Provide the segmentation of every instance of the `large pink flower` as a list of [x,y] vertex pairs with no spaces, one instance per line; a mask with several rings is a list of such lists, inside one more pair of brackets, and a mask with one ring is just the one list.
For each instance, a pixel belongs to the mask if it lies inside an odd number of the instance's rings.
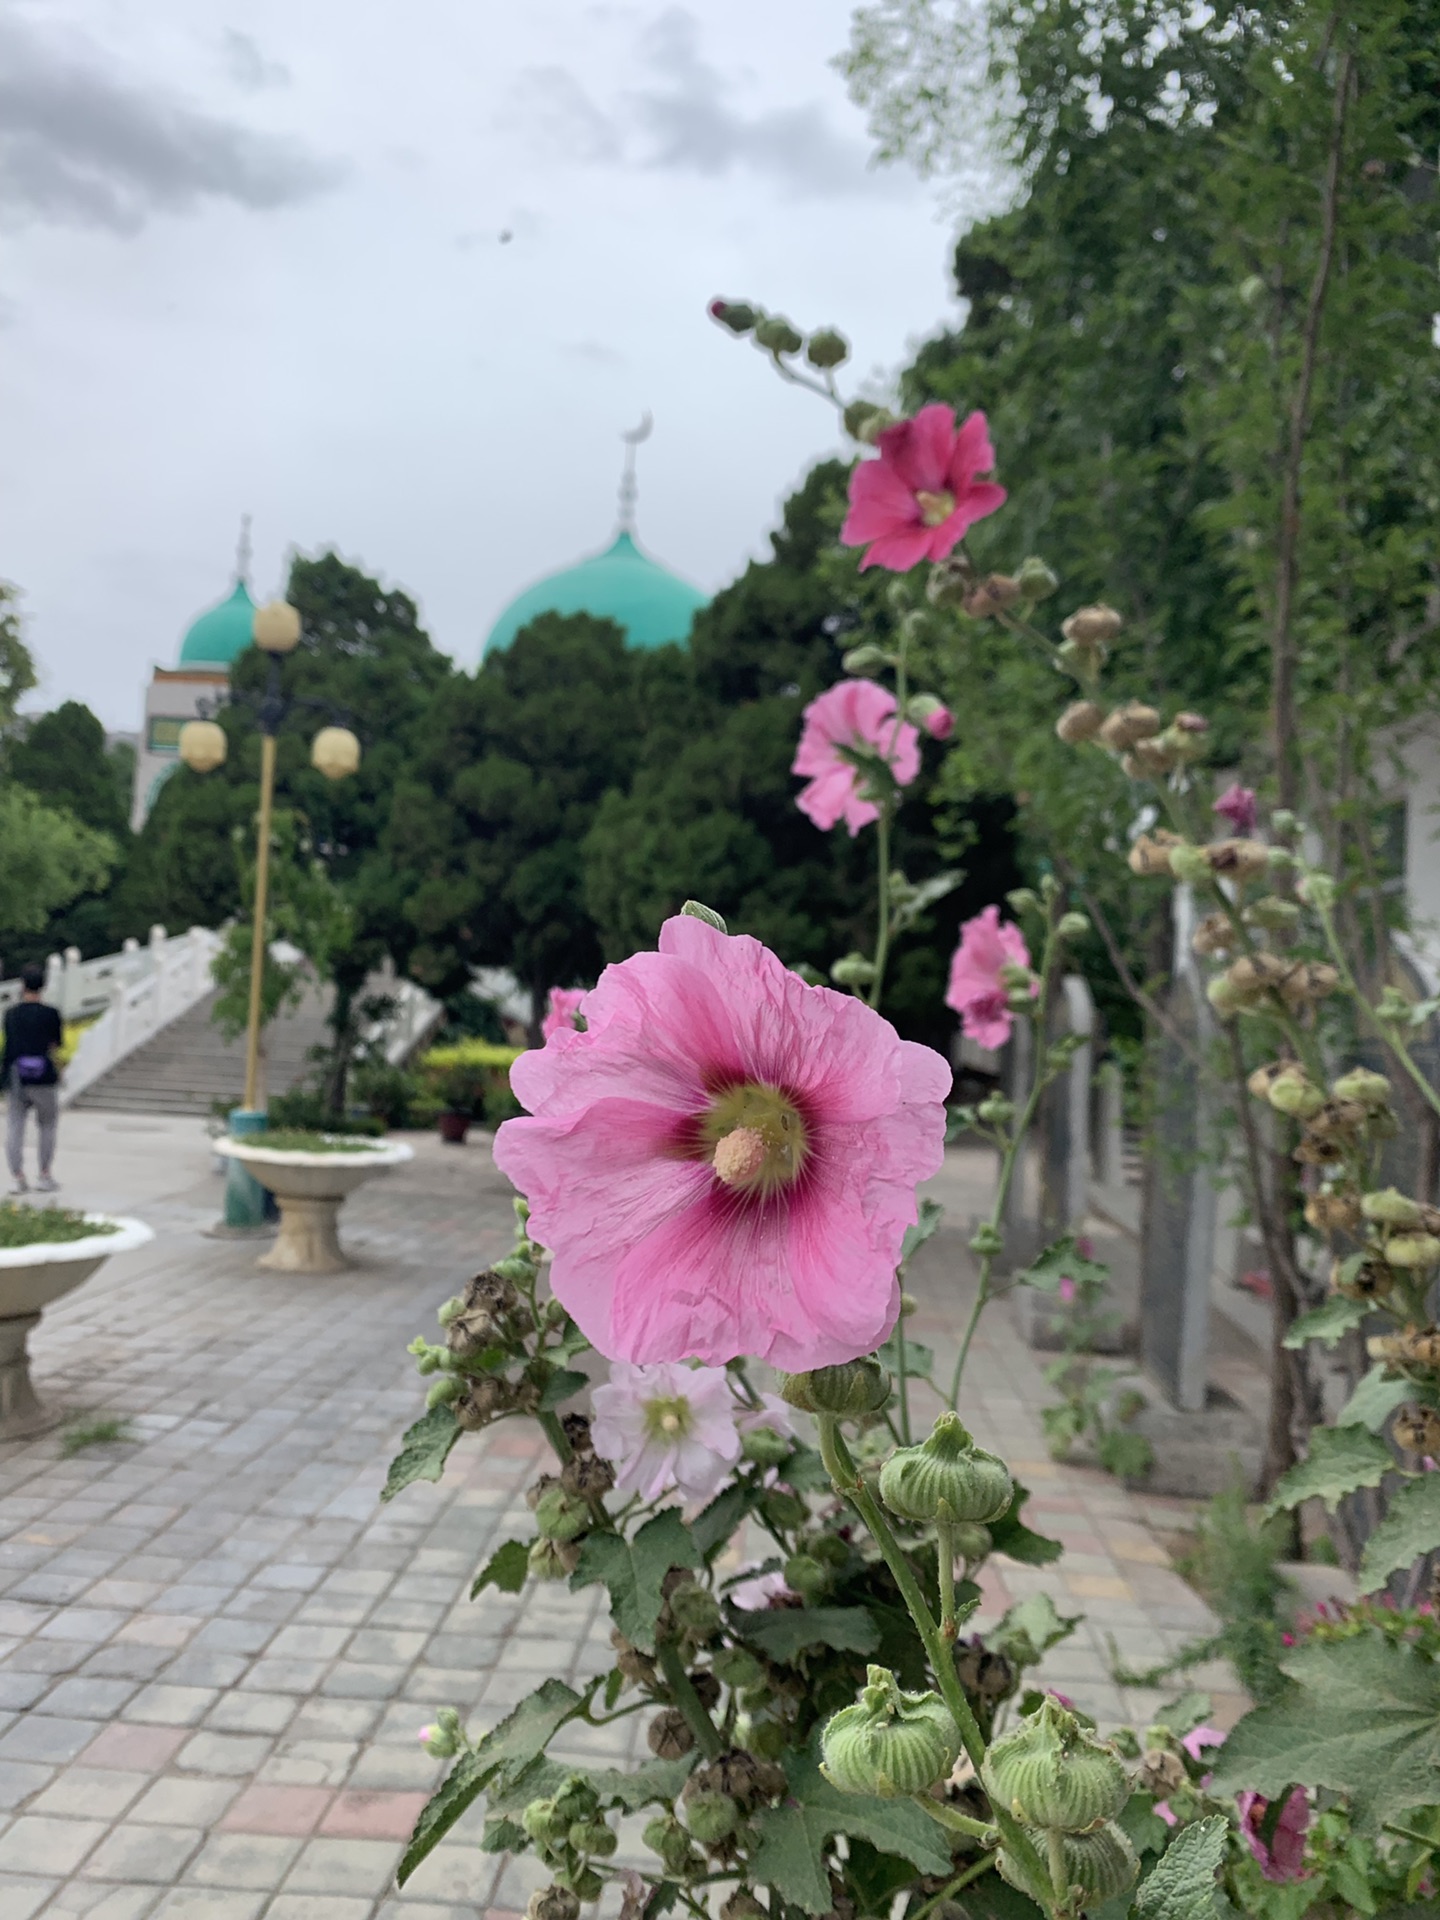
[[1269,1808],[1268,1800],[1248,1789],[1237,1796],[1241,1833],[1267,1881],[1278,1883],[1294,1881],[1307,1877],[1304,1865],[1305,1835],[1311,1818],[1307,1795],[1302,1787],[1294,1787],[1288,1796],[1268,1845],[1262,1837],[1260,1829]]
[[963,1034],[987,1049],[999,1049],[1009,1038],[1014,1021],[1000,970],[1010,964],[1029,966],[1028,950],[1021,930],[1013,924],[1000,922],[998,906],[992,904],[962,926],[960,943],[952,958],[946,1004],[961,1015]]
[[860,462],[851,473],[850,508],[840,538],[847,545],[869,545],[860,568],[880,565],[898,572],[908,571],[923,560],[939,561],[949,555],[973,523],[997,510],[1008,496],[1004,487],[977,477],[994,471],[995,457],[984,412],[972,412],[957,430],[952,408],[935,402],[878,435],[879,459]]
[[512,1068],[512,1085],[531,1115],[504,1123],[493,1146],[496,1163],[531,1204],[530,1231],[553,1252],[552,1289],[603,1355],[637,1363],[695,1357],[716,1365],[748,1353],[791,1371],[844,1362],[875,1347],[892,1328],[900,1302],[895,1273],[905,1229],[916,1219],[915,1188],[941,1165],[950,1069],[932,1050],[900,1040],[888,1023],[853,996],[807,985],[753,938],[728,936],[694,917],[666,921],[658,948],[608,968],[586,1000],[587,1031],[562,1047],[530,1050]]
[[584,990],[555,988],[550,991],[546,1013],[541,1024],[542,1038],[547,1041],[558,1032],[574,1031],[576,1027],[576,1016],[586,995]]
[[828,830],[843,818],[852,837],[879,817],[879,807],[860,793],[865,773],[856,756],[875,756],[887,763],[898,786],[910,785],[920,770],[919,733],[911,723],[896,720],[896,697],[869,679],[858,678],[838,683],[809,703],[803,714],[804,726],[791,771],[810,780],[797,797],[797,805],[821,830]]

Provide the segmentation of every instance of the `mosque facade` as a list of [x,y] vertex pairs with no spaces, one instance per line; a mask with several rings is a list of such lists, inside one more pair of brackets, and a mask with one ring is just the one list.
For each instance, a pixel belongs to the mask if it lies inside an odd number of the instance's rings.
[[174,667],[155,666],[145,696],[143,720],[137,749],[130,824],[133,831],[140,831],[163,785],[179,764],[179,733],[186,721],[210,712],[224,700],[234,659],[252,642],[254,607],[243,556],[228,595],[196,617],[187,629]]

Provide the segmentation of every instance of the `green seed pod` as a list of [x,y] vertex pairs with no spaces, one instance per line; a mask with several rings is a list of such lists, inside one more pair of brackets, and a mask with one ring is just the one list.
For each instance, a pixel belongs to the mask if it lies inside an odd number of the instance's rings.
[[1270,1105],[1276,1110],[1303,1120],[1312,1117],[1327,1101],[1322,1089],[1316,1086],[1297,1065],[1286,1068],[1272,1080],[1266,1095]]
[[1405,1229],[1414,1229],[1423,1225],[1424,1211],[1418,1203],[1392,1187],[1363,1195],[1360,1208],[1365,1219],[1372,1222]]
[[861,399],[850,402],[844,410],[843,423],[847,432],[861,444],[875,445],[880,432],[894,423],[894,415],[886,408],[870,401]]
[[1388,1105],[1391,1093],[1391,1084],[1386,1075],[1357,1066],[1333,1082],[1332,1092],[1337,1099],[1357,1101],[1368,1109],[1377,1110]]
[[532,1894],[527,1907],[528,1920],[578,1920],[580,1900],[572,1890],[555,1885],[551,1885]]
[[890,1375],[872,1358],[862,1358],[840,1365],[818,1369],[805,1373],[780,1375],[780,1391],[787,1403],[808,1412],[854,1417],[877,1411],[885,1405],[890,1393]]
[[529,1572],[538,1579],[563,1579],[569,1571],[562,1557],[559,1543],[541,1536],[531,1545],[528,1558]]
[[741,1437],[741,1454],[747,1461],[767,1467],[778,1465],[788,1457],[794,1446],[793,1440],[778,1433],[771,1427],[759,1426],[752,1429]]
[[549,1845],[564,1839],[569,1824],[557,1816],[556,1802],[552,1796],[534,1800],[527,1804],[521,1816],[521,1823],[528,1837],[538,1845]]
[[995,1803],[1029,1825],[1072,1833],[1083,1832],[1114,1816],[1124,1807],[1130,1791],[1125,1770],[1114,1750],[1100,1741],[1071,1713],[1048,1695],[1039,1708],[990,1748],[981,1770],[983,1784]]
[[591,1524],[593,1518],[586,1502],[575,1497],[557,1483],[544,1491],[535,1507],[536,1526],[542,1537],[563,1543],[574,1539]]
[[1032,555],[1024,559],[1015,576],[1025,600],[1034,603],[1048,598],[1057,591],[1060,583],[1058,578],[1042,559]]
[[711,1664],[715,1675],[725,1684],[737,1690],[760,1685],[764,1679],[765,1671],[763,1664],[755,1655],[740,1647],[723,1647],[714,1653]]
[[784,1576],[787,1586],[804,1597],[813,1599],[827,1591],[831,1583],[828,1570],[809,1553],[797,1553],[786,1560],[784,1567]]
[[806,346],[806,357],[810,364],[822,370],[828,370],[843,364],[849,357],[850,351],[849,344],[839,332],[833,329],[821,329],[811,334]]
[[1440,1237],[1426,1233],[1409,1233],[1391,1236],[1384,1249],[1384,1258],[1391,1266],[1412,1270],[1425,1270],[1440,1264]]
[[691,1839],[683,1825],[672,1815],[667,1814],[651,1819],[643,1829],[642,1836],[644,1845],[658,1854],[671,1873],[681,1873],[693,1857]]
[[754,329],[755,339],[763,348],[775,355],[788,355],[799,351],[803,344],[803,337],[788,319],[782,316],[766,316],[757,323]]
[[575,1852],[587,1857],[607,1858],[614,1854],[618,1845],[617,1834],[602,1820],[574,1822],[568,1830],[568,1842]]
[[740,1809],[731,1797],[721,1792],[711,1790],[698,1792],[685,1801],[685,1817],[690,1831],[702,1845],[714,1845],[733,1833],[739,1821]]
[[[1100,1903],[1120,1896],[1134,1883],[1140,1867],[1134,1849],[1122,1829],[1108,1821],[1089,1834],[1065,1834],[1062,1845],[1069,1885],[1080,1888],[1087,1912]],[[1011,1860],[1002,1846],[996,1862],[1003,1879],[1035,1900],[1047,1910],[1053,1910],[1054,1892],[1048,1880],[1038,1888],[1031,1885],[1017,1862]],[[1036,1840],[1042,1859],[1047,1859],[1044,1833],[1031,1833],[1031,1838]]]
[[669,1597],[669,1608],[676,1625],[684,1632],[697,1640],[707,1640],[719,1632],[722,1624],[722,1616],[719,1604],[707,1588],[694,1581],[687,1581],[675,1588]]
[[569,1889],[583,1904],[597,1901],[605,1888],[602,1877],[587,1865],[576,1868],[561,1869],[556,1872],[556,1884]]
[[833,1716],[822,1733],[822,1772],[840,1791],[874,1794],[888,1799],[923,1792],[950,1772],[960,1751],[961,1739],[948,1709],[937,1693],[902,1693],[892,1672],[872,1665],[867,1670],[867,1684],[856,1703]]
[[985,1558],[991,1551],[993,1542],[989,1527],[975,1523],[960,1523],[952,1526],[951,1536],[952,1544],[957,1555],[971,1565]]
[[1170,862],[1171,869],[1176,879],[1192,884],[1202,884],[1210,878],[1211,869],[1203,851],[1197,847],[1183,843],[1171,849]]
[[956,1414],[944,1413],[936,1421],[931,1434],[922,1445],[895,1450],[881,1469],[879,1484],[880,1497],[891,1510],[905,1519],[928,1522],[988,1524],[1007,1512],[1015,1492],[1009,1471],[999,1458],[977,1447]]

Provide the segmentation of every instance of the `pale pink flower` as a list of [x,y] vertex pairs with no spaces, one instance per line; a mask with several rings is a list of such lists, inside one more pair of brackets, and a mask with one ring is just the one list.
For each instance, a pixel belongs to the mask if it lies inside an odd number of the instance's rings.
[[791,1437],[794,1431],[791,1409],[779,1395],[765,1390],[760,1395],[761,1406],[754,1407],[738,1403],[736,1409],[736,1422],[739,1432],[744,1435],[761,1428],[768,1428],[781,1437]]
[[821,830],[828,830],[843,818],[852,837],[879,817],[879,806],[861,792],[865,779],[864,759],[884,761],[898,786],[908,786],[920,772],[919,731],[908,722],[896,720],[896,697],[869,679],[855,678],[835,685],[810,702],[803,714],[804,726],[791,771],[810,780],[797,797],[797,805]]
[[939,561],[949,555],[973,523],[997,510],[1007,497],[1005,488],[978,477],[992,472],[996,463],[985,414],[973,411],[957,429],[952,408],[933,402],[913,417],[883,430],[877,440],[879,459],[861,461],[852,472],[849,489],[850,509],[840,535],[844,545],[868,545],[861,569],[877,564],[898,572],[908,571],[923,560]]
[[734,1400],[724,1368],[693,1368],[677,1361],[634,1366],[621,1361],[612,1364],[609,1382],[594,1388],[592,1432],[596,1451],[616,1468],[616,1489],[623,1493],[637,1492],[647,1502],[676,1489],[689,1501],[707,1500],[723,1484],[741,1451],[734,1418]]
[[731,1588],[726,1596],[738,1608],[749,1611],[768,1610],[775,1601],[784,1602],[797,1598],[787,1586],[782,1570],[774,1570],[743,1581]]
[[585,997],[585,989],[552,988],[549,995],[546,1013],[541,1024],[541,1030],[544,1041],[549,1041],[557,1032],[576,1031],[576,1016]]
[[[998,906],[992,904],[962,926],[960,943],[952,959],[946,1004],[962,1016],[962,1032],[981,1046],[992,1050],[1001,1047],[1009,1038],[1014,1020],[1000,972],[1009,964],[1029,967],[1028,947],[1018,926],[1000,922]],[[1032,995],[1039,988],[1032,984]]]
[[893,1326],[900,1302],[895,1273],[905,1229],[917,1219],[915,1187],[941,1166],[951,1070],[935,1052],[898,1038],[890,1024],[852,995],[807,985],[753,938],[728,936],[695,917],[677,916],[664,923],[658,948],[608,968],[586,1002],[588,1030],[562,1048],[531,1049],[512,1068],[513,1089],[532,1115],[504,1122],[494,1142],[495,1163],[531,1204],[530,1232],[552,1252],[552,1290],[596,1347],[610,1359],[647,1362],[695,1357],[716,1365],[748,1353],[792,1372],[841,1363],[877,1347]]
[[1237,835],[1247,835],[1255,830],[1258,819],[1256,792],[1235,782],[1213,802],[1212,811],[1222,816]]
[[949,739],[954,731],[954,716],[948,707],[942,704],[927,713],[922,723],[925,731],[935,740],[942,741]]
[[1237,1796],[1241,1832],[1265,1879],[1273,1883],[1291,1882],[1307,1877],[1304,1866],[1305,1836],[1310,1820],[1310,1808],[1304,1788],[1298,1787],[1291,1790],[1267,1848],[1259,1832],[1269,1804],[1265,1798],[1248,1789]]

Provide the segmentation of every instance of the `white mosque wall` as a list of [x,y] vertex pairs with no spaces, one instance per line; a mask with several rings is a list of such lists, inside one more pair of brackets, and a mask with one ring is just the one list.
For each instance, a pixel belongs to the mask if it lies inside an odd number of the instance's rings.
[[226,669],[219,667],[156,668],[145,696],[144,721],[137,747],[130,825],[138,833],[152,809],[161,786],[179,764],[178,732],[187,720],[205,716],[209,707],[225,694],[229,683]]

